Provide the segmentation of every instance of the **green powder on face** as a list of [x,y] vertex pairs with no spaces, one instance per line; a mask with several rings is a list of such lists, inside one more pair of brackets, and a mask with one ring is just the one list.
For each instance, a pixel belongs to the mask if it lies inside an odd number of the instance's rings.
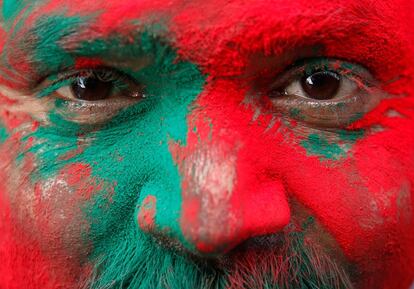
[[365,133],[365,131],[363,130],[347,131],[349,130],[342,130],[338,132],[340,140],[354,143],[355,142],[360,139],[364,137]]
[[7,131],[5,127],[4,128],[0,122],[0,143],[3,143],[8,137],[9,136]]
[[[151,64],[137,71],[128,71],[138,82],[144,84],[147,99],[123,111],[110,122],[100,131],[94,135],[95,142],[85,150],[84,156],[87,162],[92,164],[94,174],[99,178],[116,184],[110,206],[104,206],[108,201],[105,195],[100,195],[94,200],[95,204],[90,209],[89,214],[92,219],[91,235],[100,236],[104,238],[114,231],[123,232],[131,230],[136,227],[137,205],[142,203],[149,194],[157,199],[157,212],[155,216],[155,225],[166,234],[170,232],[180,232],[179,223],[181,212],[181,177],[171,155],[169,147],[170,142],[185,144],[188,129],[187,124],[187,117],[191,108],[191,104],[202,91],[205,79],[195,65],[187,62],[177,61],[177,56],[174,51],[154,38],[149,34],[145,33],[141,35],[140,42],[131,47],[131,52],[135,57],[152,56]],[[102,249],[106,250],[116,244],[116,240],[102,240]],[[122,161],[116,161],[106,156],[115,151],[122,157]],[[186,242],[182,235],[174,237]],[[102,219],[103,215],[109,215],[113,218]],[[119,47],[119,42],[113,41],[114,47]]]
[[3,0],[2,5],[2,14],[4,21],[8,21],[17,16],[22,10],[28,2],[27,0]]
[[298,108],[291,108],[289,111],[289,116],[295,119],[300,120],[304,120],[305,118],[305,116],[302,111]]
[[302,141],[301,144],[306,150],[309,155],[314,155],[319,156],[323,159],[337,160],[341,158],[346,156],[346,151],[340,146],[336,143],[330,143],[324,136],[316,134],[309,135],[307,140]]
[[366,131],[362,130],[349,131],[347,130],[340,130],[336,132],[335,141],[330,142],[325,135],[321,134],[310,134],[307,139],[301,142],[302,147],[304,147],[309,155],[319,156],[321,160],[327,159],[334,160],[338,160],[347,157],[348,153],[352,148],[356,141],[364,137]]
[[166,234],[175,233],[173,237],[183,242],[187,242],[181,233],[179,221],[181,213],[181,178],[168,146],[171,142],[185,145],[187,134],[187,116],[191,110],[191,105],[203,89],[206,78],[194,64],[179,60],[175,51],[156,37],[153,33],[143,32],[132,41],[126,42],[115,35],[110,39],[103,40],[99,39],[81,43],[76,50],[79,55],[102,59],[103,62],[120,58],[136,63],[145,58],[146,65],[139,68],[130,65],[119,68],[144,87],[146,98],[120,112],[104,125],[87,132],[82,136],[89,141],[78,154],[69,160],[61,160],[64,156],[78,147],[79,135],[84,131],[84,126],[66,120],[56,107],[49,115],[50,125],[41,127],[30,136],[37,140],[30,151],[36,155],[40,168],[33,181],[56,177],[63,167],[71,163],[80,163],[88,165],[92,170],[92,177],[101,185],[99,190],[85,206],[84,211],[90,226],[90,231],[85,233],[85,240],[92,241],[94,250],[90,258],[107,254],[115,248],[121,239],[131,236],[130,232],[137,229],[137,210],[144,199],[150,195],[157,199],[157,212],[155,216],[155,226]]
[[74,55],[66,51],[62,45],[62,41],[67,37],[75,35],[80,29],[80,25],[85,22],[85,18],[77,16],[69,17],[61,15],[51,15],[39,19],[32,31],[35,41],[24,45],[29,53],[34,52],[33,59],[38,74],[43,76],[52,73],[56,73],[63,69],[73,66],[75,61],[74,59]]

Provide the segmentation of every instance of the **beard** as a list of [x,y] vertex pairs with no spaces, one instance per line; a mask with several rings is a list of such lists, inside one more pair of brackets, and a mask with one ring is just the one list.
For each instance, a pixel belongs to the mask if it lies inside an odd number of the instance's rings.
[[92,273],[83,284],[82,289],[213,289],[350,289],[354,288],[346,271],[318,246],[307,240],[302,232],[291,231],[254,239],[246,242],[225,256],[214,258],[201,258],[184,252],[165,242],[160,242],[142,233],[136,232],[132,238],[124,238],[109,250],[104,250],[92,258],[93,268]]

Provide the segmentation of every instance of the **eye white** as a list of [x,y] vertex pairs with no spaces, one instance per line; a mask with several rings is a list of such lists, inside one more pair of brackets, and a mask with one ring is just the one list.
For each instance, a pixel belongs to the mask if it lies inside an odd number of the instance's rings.
[[68,100],[75,100],[76,98],[73,93],[69,85],[67,85],[62,87],[55,91],[61,98]]

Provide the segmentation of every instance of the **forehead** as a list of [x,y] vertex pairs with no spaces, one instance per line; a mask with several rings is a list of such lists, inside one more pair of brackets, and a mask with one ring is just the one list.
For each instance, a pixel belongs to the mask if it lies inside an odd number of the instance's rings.
[[307,7],[312,9],[321,8],[329,9],[330,6],[337,7],[341,7],[354,6],[360,4],[369,8],[379,7],[382,10],[386,10],[395,5],[409,5],[409,1],[405,0],[394,0],[390,1],[384,0],[375,1],[361,0],[340,0],[334,1],[316,0],[312,1],[300,0],[282,1],[284,0],[258,0],[254,1],[236,0],[220,1],[222,0],[172,0],[168,1],[162,0],[126,0],[121,2],[116,0],[99,0],[93,1],[71,0],[3,0],[0,3],[4,8],[9,10],[20,9],[30,4],[32,4],[54,8],[60,7],[65,9],[71,7],[77,10],[85,10],[92,11],[98,9],[113,9],[119,7],[129,7],[128,11],[133,8],[142,10],[142,9],[154,11],[168,11],[172,12],[172,9],[193,7],[196,8],[201,6],[206,8],[205,13],[209,10],[221,11],[234,8],[241,9],[251,7],[279,7],[283,9],[284,7],[301,8]]
[[[391,17],[398,22],[408,21],[404,16],[410,5],[410,0],[377,1],[357,0],[339,0],[335,1],[317,0],[312,1],[304,0],[293,0],[289,1],[275,0],[250,1],[238,0],[229,1],[213,0],[173,0],[169,1],[161,0],[128,0],[124,1],[112,0],[103,1],[61,0],[2,0],[0,4],[3,8],[3,17],[6,21],[14,18],[24,11],[42,15],[51,14],[58,12],[70,15],[76,14],[81,15],[100,15],[104,21],[106,15],[112,15],[118,18],[112,18],[112,27],[121,21],[132,20],[139,18],[147,18],[151,16],[159,16],[158,20],[168,20],[184,13],[189,21],[193,24],[196,20],[203,21],[197,24],[209,25],[216,24],[228,25],[238,23],[242,20],[257,21],[261,20],[263,25],[276,20],[284,23],[294,21],[299,17],[303,19],[310,18],[322,20],[321,16],[330,16],[323,21],[328,21],[339,16],[343,17],[345,11],[349,18],[365,18],[365,21],[375,20],[379,16],[384,19]],[[153,21],[157,19],[150,17]]]
[[[55,32],[65,30],[59,44],[68,51],[79,42],[116,35],[120,37],[129,38],[137,32],[137,26],[155,26],[164,31],[161,36],[178,48],[180,55],[195,63],[208,74],[239,74],[253,63],[256,66],[262,62],[274,69],[281,69],[295,60],[303,58],[323,56],[342,59],[361,64],[374,72],[375,76],[385,82],[396,77],[403,67],[411,67],[413,49],[406,49],[412,44],[410,22],[410,0],[377,1],[359,0],[339,0],[335,1],[317,0],[270,0],[254,1],[236,0],[232,1],[212,0],[128,0],[124,1],[114,0],[85,1],[81,0],[3,0],[2,7],[6,30],[10,30],[9,36],[13,35],[17,28],[43,35],[42,39],[56,39]],[[38,26],[40,21],[56,16],[60,18],[49,25]],[[27,39],[24,33],[20,33],[20,39]],[[269,61],[269,56],[274,57],[275,61]],[[14,57],[12,48],[9,57]],[[56,55],[47,55],[52,58]]]

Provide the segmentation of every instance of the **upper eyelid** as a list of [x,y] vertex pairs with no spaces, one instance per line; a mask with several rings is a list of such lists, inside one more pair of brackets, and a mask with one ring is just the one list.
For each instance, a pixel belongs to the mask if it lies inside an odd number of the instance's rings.
[[113,73],[113,74],[118,76],[121,78],[128,77],[126,74],[114,68],[102,66],[99,67],[75,69],[62,72],[56,74],[57,78],[53,83],[76,77],[82,77],[81,73],[84,72],[89,73],[100,72],[105,72],[107,71]]
[[120,78],[118,79],[126,82],[135,80],[132,77],[115,68],[100,66],[101,67],[87,68],[77,69],[73,70],[69,70],[53,75],[57,79],[50,79],[52,76],[46,77],[37,87],[35,90],[37,96],[41,98],[49,95],[58,90],[58,89],[70,84],[75,78],[81,76],[81,72],[94,71],[110,71]]

